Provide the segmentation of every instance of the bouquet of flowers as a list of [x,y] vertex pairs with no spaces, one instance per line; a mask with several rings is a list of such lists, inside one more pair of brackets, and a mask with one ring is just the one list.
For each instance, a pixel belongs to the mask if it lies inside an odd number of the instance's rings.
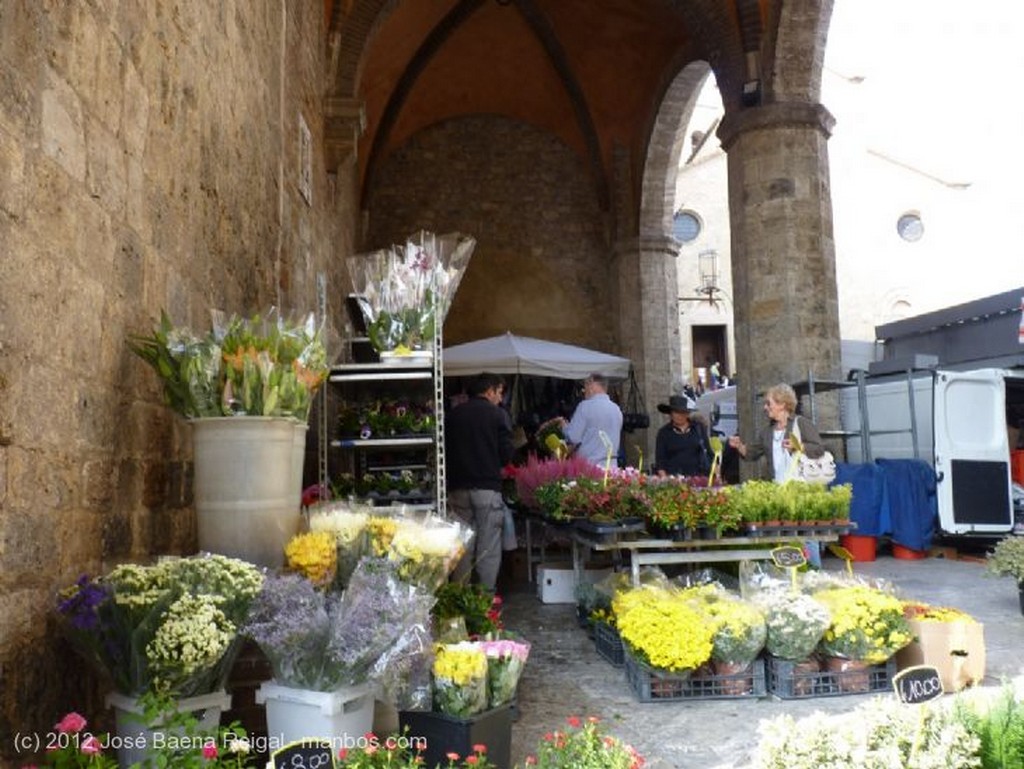
[[781,659],[797,661],[804,660],[812,654],[832,621],[828,608],[810,596],[781,589],[766,592],[756,598],[766,617],[767,634],[765,647],[770,654]]
[[483,648],[473,641],[437,646],[433,666],[434,704],[436,711],[462,718],[483,712],[488,706],[488,661]]
[[364,505],[352,505],[342,502],[324,506],[310,515],[309,524],[311,532],[332,534],[336,550],[336,568],[335,587],[343,589],[347,584],[360,559],[367,553],[368,543],[366,533],[372,507]]
[[493,708],[512,701],[515,696],[519,680],[526,663],[531,648],[529,643],[515,640],[502,639],[500,640],[487,640],[479,642],[486,656],[488,665],[487,682],[488,705]]
[[465,632],[470,636],[482,636],[491,634],[501,629],[501,599],[479,583],[472,584],[452,581],[444,584],[435,592],[436,602],[433,609],[433,615],[439,623],[461,617],[464,621]]
[[471,528],[458,521],[448,521],[435,516],[430,516],[423,520],[416,520],[410,517],[399,517],[398,525],[387,552],[387,558],[396,564],[399,577],[409,583],[419,585],[433,592],[445,583],[449,574],[463,554],[474,533]]
[[65,632],[75,647],[110,677],[119,693],[136,697],[149,691],[185,698],[210,692],[222,687],[239,646],[238,630],[264,580],[258,568],[244,562],[218,555],[205,555],[188,558],[164,560],[152,566],[122,565],[95,581],[84,574],[75,584],[60,592],[57,608]]
[[336,576],[338,557],[338,549],[334,535],[326,530],[295,535],[286,545],[285,552],[287,568],[306,577],[317,587],[325,589],[333,583]]
[[814,597],[831,610],[832,622],[823,635],[821,646],[828,655],[875,664],[884,662],[914,639],[903,612],[903,603],[894,596],[864,585],[853,585],[818,592]]
[[242,630],[258,644],[271,663],[275,680],[282,685],[318,691],[332,691],[341,686],[360,684],[380,677],[389,665],[409,651],[423,646],[429,625],[429,611],[433,600],[429,593],[400,581],[393,565],[384,560],[363,558],[357,567],[346,590],[339,596],[318,591],[308,580],[297,575],[268,576],[262,590],[253,603],[251,614]]
[[306,422],[314,393],[325,378],[328,369],[324,342],[311,314],[300,320],[287,320],[273,310],[265,317],[225,318],[221,312],[213,312],[213,329],[201,338],[188,329],[174,327],[166,313],[162,311],[160,322],[151,334],[131,336],[128,342],[130,349],[153,367],[162,380],[165,400],[171,408],[186,418],[229,416],[288,416]]
[[705,613],[680,591],[656,587],[642,587],[617,593],[613,601],[613,609],[620,635],[629,648],[651,667],[673,673],[680,673],[693,670],[709,660],[713,649],[713,627]]
[[377,351],[404,354],[423,348],[432,341],[435,327],[442,324],[477,241],[471,237],[456,232],[440,236],[421,230],[408,239],[405,245],[352,257],[348,261],[349,273],[352,277],[354,290],[367,323],[369,339]]
[[715,625],[712,657],[717,662],[733,664],[748,664],[754,660],[765,646],[767,635],[767,626],[763,612],[754,604],[728,597],[722,597],[706,605],[706,610]]
[[607,734],[596,717],[589,717],[584,720],[577,717],[568,717],[568,729],[564,731],[559,730],[546,734],[538,747],[536,757],[528,757],[527,764],[541,769],[641,769],[645,761],[634,748],[615,737]]

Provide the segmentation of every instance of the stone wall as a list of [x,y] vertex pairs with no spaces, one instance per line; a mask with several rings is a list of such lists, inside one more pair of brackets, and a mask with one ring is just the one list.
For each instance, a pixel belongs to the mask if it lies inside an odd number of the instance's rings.
[[551,136],[529,126],[503,118],[481,116],[445,122],[418,133],[382,163],[368,207],[370,247],[385,247],[422,228],[440,233],[458,230],[471,234],[479,241],[445,324],[445,344],[454,344],[512,331],[518,334],[578,344],[617,355],[617,332],[609,311],[610,296],[609,249],[604,236],[604,220],[596,201],[593,183],[579,157]]
[[[86,674],[52,627],[53,592],[83,571],[94,573],[114,562],[162,553],[190,553],[196,548],[188,427],[161,405],[157,379],[124,345],[128,333],[148,330],[163,307],[177,321],[205,330],[211,307],[248,314],[275,305],[291,311],[316,309],[318,274],[327,274],[327,295],[339,297],[347,282],[336,265],[353,240],[351,163],[329,186],[322,159],[324,40],[322,6],[315,3],[177,2],[159,0],[35,3],[0,2],[0,617],[0,757],[14,760],[14,732],[44,731],[69,709],[100,715],[102,684]],[[299,193],[300,113],[311,133],[311,203]]]

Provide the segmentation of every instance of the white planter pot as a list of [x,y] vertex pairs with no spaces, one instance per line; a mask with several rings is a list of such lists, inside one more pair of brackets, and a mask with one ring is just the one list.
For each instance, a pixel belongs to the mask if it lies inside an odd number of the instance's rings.
[[320,692],[281,686],[272,680],[261,685],[255,696],[256,703],[265,705],[266,710],[268,739],[274,750],[290,743],[311,739],[329,740],[335,748],[355,746],[360,738],[373,729],[375,696],[370,686],[345,687],[331,692]]
[[198,525],[199,549],[242,559],[258,565],[276,568],[284,563],[284,546],[299,529],[306,424],[293,419],[262,417],[224,417],[192,420],[195,474],[194,493]]
[[[147,723],[143,714],[143,709],[136,698],[118,693],[110,693],[106,699],[106,704],[115,710],[116,739],[114,743],[120,767],[125,768],[145,760],[153,748],[170,742],[175,736],[181,737],[181,730],[163,729],[161,724]],[[178,712],[192,713],[202,730],[215,730],[219,724],[221,713],[231,708],[231,697],[225,690],[178,700],[176,708]]]

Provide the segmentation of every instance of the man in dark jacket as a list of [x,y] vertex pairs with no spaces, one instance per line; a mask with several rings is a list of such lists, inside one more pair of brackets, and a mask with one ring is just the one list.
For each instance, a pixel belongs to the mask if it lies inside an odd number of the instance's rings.
[[473,378],[468,388],[468,400],[449,411],[445,423],[447,466],[448,507],[449,513],[467,523],[476,532],[473,544],[457,566],[453,575],[456,580],[465,580],[474,566],[480,584],[494,590],[502,558],[502,533],[506,508],[501,493],[501,470],[513,455],[512,432],[508,415],[500,406],[505,384],[500,376],[485,373]]

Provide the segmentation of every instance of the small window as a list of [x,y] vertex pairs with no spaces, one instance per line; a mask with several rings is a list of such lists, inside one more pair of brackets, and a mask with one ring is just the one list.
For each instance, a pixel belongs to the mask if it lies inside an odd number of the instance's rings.
[[697,214],[688,210],[681,210],[675,214],[673,222],[673,236],[682,243],[689,243],[695,240],[700,234],[702,230],[702,224]]
[[900,237],[906,241],[913,242],[920,240],[924,233],[924,228],[923,223],[919,214],[911,212],[903,215],[898,219],[896,227]]

